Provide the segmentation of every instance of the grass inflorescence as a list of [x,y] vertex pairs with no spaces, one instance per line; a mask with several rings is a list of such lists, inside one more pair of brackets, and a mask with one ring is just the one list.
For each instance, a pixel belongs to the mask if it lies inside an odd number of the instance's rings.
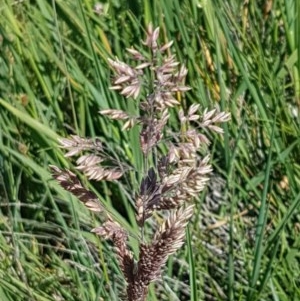
[[[101,114],[109,117],[114,120],[124,120],[123,130],[129,130],[135,126],[139,127],[139,144],[143,158],[143,165],[141,170],[136,170],[136,174],[142,174],[138,190],[133,192],[131,197],[134,201],[136,223],[140,228],[138,244],[138,259],[135,259],[128,245],[128,233],[101,204],[94,193],[84,188],[74,173],[68,170],[62,170],[55,166],[51,167],[54,177],[62,187],[73,194],[91,210],[99,212],[107,216],[103,225],[92,230],[101,237],[112,240],[114,245],[120,268],[127,283],[126,297],[127,301],[142,301],[146,300],[150,283],[158,279],[169,256],[175,253],[183,244],[187,224],[193,214],[193,205],[188,204],[203,191],[207,184],[212,170],[208,150],[210,142],[204,131],[209,130],[220,134],[224,134],[220,124],[230,120],[230,113],[219,112],[215,109],[209,111],[203,110],[202,114],[198,114],[199,104],[193,104],[188,108],[179,110],[178,117],[181,126],[180,133],[173,132],[168,128],[169,110],[181,104],[174,95],[187,91],[191,89],[184,84],[187,70],[184,66],[178,67],[179,63],[175,59],[170,50],[172,42],[168,42],[163,45],[159,45],[159,27],[153,29],[151,23],[147,28],[147,37],[143,43],[146,48],[146,56],[132,47],[127,50],[136,62],[134,67],[118,60],[108,60],[116,75],[111,88],[127,98],[134,98],[139,115],[130,115],[122,110],[108,109],[100,111]],[[109,166],[110,158],[106,156],[103,145],[97,138],[93,141],[76,136],[72,136],[68,139],[60,139],[60,145],[67,150],[66,157],[80,156],[76,162],[76,168],[84,173],[89,180],[104,181],[117,181],[126,170],[120,166]],[[155,226],[153,238],[148,242],[144,236],[146,223],[154,214],[162,211],[162,224]],[[160,151],[163,143],[165,152]],[[170,138],[166,136],[169,131]]]
[[[143,235],[139,235],[144,209],[134,210],[138,196],[142,205],[141,183],[148,188],[147,179],[157,182],[161,179],[154,167],[160,164],[153,159],[168,154],[168,146],[180,144],[192,128],[186,126],[189,108],[201,105],[196,109],[201,118],[215,109],[231,113],[231,121],[222,125],[224,133],[220,135],[203,130],[210,143],[212,173],[205,189],[194,198],[193,214],[189,222],[187,244],[168,259],[160,278],[149,286],[149,300],[300,300],[299,285],[299,171],[299,1],[196,1],[192,0],[150,1],[113,1],[95,4],[90,1],[18,1],[8,0],[0,2],[0,299],[5,301],[24,300],[119,300],[120,292],[124,291],[124,280],[111,244],[90,231],[108,222],[105,212],[128,233],[128,247],[137,261],[140,241],[151,245],[156,230],[168,217],[162,210],[150,212],[152,216],[145,220]],[[151,22],[160,29],[159,48],[173,41],[165,53],[180,62],[188,71],[182,84],[192,88],[188,91],[176,91],[172,96],[180,103],[168,110],[167,131],[163,131],[156,155],[145,162],[140,139],[142,129],[147,140],[147,127],[141,124],[149,118],[147,109],[142,114],[137,105],[154,87],[154,80],[143,81],[139,91],[133,81],[154,76],[149,65],[131,76],[130,89],[124,92],[125,83],[114,83],[119,75],[113,65],[124,62],[134,69],[138,65],[132,45],[148,61],[151,57],[141,42],[146,35],[144,27]],[[82,139],[99,147],[104,173],[94,173],[86,163],[99,160],[97,156],[82,158],[77,171],[77,162],[64,157],[66,152],[56,142],[70,139],[78,142]],[[86,207],[54,181],[48,166],[59,166],[76,184],[73,189],[79,200],[89,200]],[[153,128],[165,127],[161,111]],[[200,129],[202,120],[192,120],[193,128]],[[110,176],[125,175],[106,182]],[[119,85],[121,89],[109,89]],[[124,99],[130,91],[130,99]],[[181,107],[184,115],[178,115]],[[91,214],[88,208],[97,212]]]

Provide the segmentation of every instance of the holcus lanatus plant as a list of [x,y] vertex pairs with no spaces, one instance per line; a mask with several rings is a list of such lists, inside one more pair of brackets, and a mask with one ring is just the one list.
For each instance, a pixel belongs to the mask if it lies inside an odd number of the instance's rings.
[[[53,175],[63,188],[71,192],[92,211],[101,212],[106,219],[103,225],[92,230],[98,235],[113,242],[119,265],[127,283],[126,296],[128,301],[146,301],[149,284],[158,278],[169,256],[174,253],[183,245],[186,227],[193,214],[192,202],[206,186],[212,171],[208,151],[209,139],[205,133],[209,130],[219,134],[224,133],[219,124],[229,120],[231,115],[214,109],[209,111],[206,109],[199,113],[200,104],[193,104],[188,108],[180,108],[181,104],[177,96],[191,89],[184,84],[188,69],[180,65],[170,53],[171,42],[159,45],[159,28],[154,29],[149,24],[143,52],[133,48],[127,49],[135,64],[131,66],[118,60],[108,60],[115,74],[111,88],[127,98],[132,98],[138,109],[140,115],[134,116],[121,110],[111,109],[102,110],[100,113],[112,119],[124,121],[123,129],[129,130],[136,125],[139,129],[140,146],[143,157],[143,170],[139,171],[142,175],[139,190],[133,193],[136,221],[140,228],[139,243],[139,254],[136,260],[128,245],[128,232],[105,209],[94,193],[83,187],[76,175],[70,171],[51,166]],[[85,174],[90,180],[103,181],[117,181],[127,170],[117,164],[111,167],[107,165],[108,158],[100,139],[87,139],[75,135],[65,139],[60,139],[61,146],[67,150],[66,157],[78,156],[77,169]],[[154,212],[161,215],[163,222],[158,225],[151,240],[144,235],[147,221],[152,217]],[[168,128],[169,112],[171,108],[177,109],[181,127],[179,133],[174,133]]]

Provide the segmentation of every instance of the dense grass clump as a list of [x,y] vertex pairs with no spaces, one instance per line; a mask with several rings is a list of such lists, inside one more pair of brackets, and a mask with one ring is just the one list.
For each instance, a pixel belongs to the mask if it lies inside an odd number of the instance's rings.
[[[148,1],[116,1],[96,5],[91,1],[17,1],[7,0],[0,3],[0,259],[0,300],[118,300],[118,293],[124,289],[122,276],[110,244],[99,240],[89,231],[103,223],[102,217],[92,214],[51,178],[49,164],[75,171],[74,166],[65,158],[56,141],[71,136],[98,138],[105,142],[107,152],[118,162],[126,162],[126,167],[140,171],[143,163],[139,148],[138,129],[124,132],[121,121],[109,122],[97,112],[112,108],[136,114],[136,108],[133,103],[109,89],[113,75],[110,69],[108,59],[129,62],[129,56],[125,49],[139,44],[145,35],[144,28],[150,23],[159,28],[162,43],[173,40],[172,51],[188,71],[185,84],[193,89],[184,94],[177,93],[175,97],[180,104],[170,112],[169,124],[173,132],[181,129],[176,117],[180,109],[199,104],[201,109],[219,107],[221,111],[230,112],[232,120],[224,126],[223,138],[207,133],[210,140],[214,173],[206,189],[195,201],[195,211],[187,232],[187,246],[169,259],[162,278],[150,288],[148,300],[300,300],[299,283],[299,177],[299,95],[299,27],[300,4],[296,1],[196,1],[192,0]],[[133,180],[136,175],[111,183],[89,181],[78,173],[79,181],[98,198],[129,234],[138,233],[131,195],[139,189]],[[133,236],[129,235],[130,248],[136,255],[138,246]],[[157,223],[162,222],[158,214]]]

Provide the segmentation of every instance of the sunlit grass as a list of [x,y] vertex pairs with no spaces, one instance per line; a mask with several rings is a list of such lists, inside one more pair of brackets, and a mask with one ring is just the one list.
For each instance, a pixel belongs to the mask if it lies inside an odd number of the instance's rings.
[[[169,264],[166,278],[154,290],[161,292],[161,300],[169,300],[167,296],[177,296],[181,300],[207,300],[210,295],[216,300],[300,300],[299,282],[299,192],[299,119],[299,22],[300,6],[298,1],[207,1],[186,0],[156,1],[114,1],[104,4],[103,14],[94,13],[92,1],[7,1],[0,3],[0,231],[0,300],[118,300],[117,292],[122,289],[122,280],[109,246],[105,245],[88,231],[101,221],[97,216],[91,216],[75,199],[60,189],[50,176],[48,164],[73,167],[64,159],[56,138],[74,134],[85,136],[100,136],[112,149],[121,148],[133,167],[139,167],[137,136],[120,130],[120,124],[109,123],[97,113],[102,109],[131,107],[131,103],[109,90],[111,74],[106,58],[116,56],[121,60],[127,60],[124,49],[143,40],[145,26],[151,21],[162,29],[161,38],[173,41],[177,58],[189,68],[188,83],[193,89],[182,102],[182,107],[187,103],[198,102],[204,107],[218,105],[232,114],[232,121],[224,128],[225,136],[222,141],[215,137],[212,145],[215,173],[225,181],[221,191],[223,201],[218,210],[211,213],[217,223],[211,225],[208,213],[204,210],[205,196],[200,196],[197,201],[198,217],[190,226],[187,246]],[[128,228],[132,228],[133,216],[128,216],[126,208],[131,206],[126,193],[132,189],[125,180],[122,186],[102,184],[88,187],[98,193],[107,206]],[[226,224],[226,240],[211,238]],[[218,257],[210,245],[223,252]],[[206,219],[207,230],[200,228]],[[148,300],[156,300],[153,292]],[[220,274],[216,275],[213,267],[217,267]],[[271,3],[270,11],[265,3]]]

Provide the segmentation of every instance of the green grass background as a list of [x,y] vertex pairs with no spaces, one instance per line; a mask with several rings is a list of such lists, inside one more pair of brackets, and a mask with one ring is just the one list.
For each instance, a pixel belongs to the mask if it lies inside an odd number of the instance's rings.
[[[103,3],[103,13],[97,14],[93,9],[96,2],[89,0],[0,0],[0,297],[1,301],[35,300],[40,301],[53,300],[80,301],[119,300],[118,293],[124,284],[110,246],[88,232],[102,220],[91,214],[74,198],[59,187],[50,177],[49,164],[73,168],[57,145],[57,138],[75,134],[88,137],[100,136],[113,150],[122,150],[120,160],[124,157],[138,169],[140,165],[136,135],[120,131],[120,124],[108,122],[97,113],[100,109],[111,108],[133,109],[132,102],[109,90],[111,75],[107,60],[116,56],[121,60],[128,60],[125,49],[133,45],[140,46],[145,34],[145,26],[150,22],[161,28],[161,41],[174,40],[173,51],[180,62],[185,64],[189,70],[187,84],[193,88],[182,100],[183,104],[200,103],[202,108],[218,106],[232,114],[232,120],[225,127],[224,139],[213,137],[212,149],[214,169],[227,181],[223,192],[224,204],[215,218],[229,226],[229,244],[219,245],[226,256],[225,265],[220,266],[222,279],[217,281],[208,264],[215,259],[202,242],[207,234],[199,230],[199,224],[204,217],[201,208],[205,195],[199,196],[195,217],[189,228],[186,247],[170,259],[162,281],[151,289],[148,300],[266,300],[283,301],[300,300],[300,213],[299,167],[300,147],[299,123],[300,93],[299,73],[300,69],[300,2],[291,0],[209,0],[123,1],[113,0]],[[137,187],[124,181],[118,184],[90,183],[83,179],[84,184],[98,193],[99,197],[130,231],[137,232],[128,191]],[[250,244],[244,232],[253,230],[253,240]],[[252,211],[251,224],[243,215]],[[236,261],[242,264],[237,269]]]

